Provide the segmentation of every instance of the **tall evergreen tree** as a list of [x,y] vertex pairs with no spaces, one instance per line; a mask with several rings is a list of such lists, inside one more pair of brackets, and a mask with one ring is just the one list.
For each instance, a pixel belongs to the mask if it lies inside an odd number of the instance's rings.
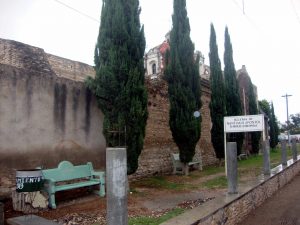
[[271,109],[269,103],[266,99],[264,99],[258,102],[259,103],[259,107],[266,115],[270,120],[271,116]]
[[270,114],[270,119],[269,123],[270,129],[270,147],[273,149],[277,146],[278,142],[279,129],[275,114],[274,109],[273,103],[271,103]]
[[104,114],[103,131],[108,146],[112,146],[127,145],[127,154],[128,174],[135,172],[138,166],[138,158],[143,147],[143,142],[145,134],[145,127],[148,114],[147,109],[147,93],[144,84],[144,77],[143,56],[145,48],[144,28],[141,26],[139,16],[141,11],[138,0],[103,0],[101,16],[101,22],[94,57],[96,73],[95,79],[89,78],[86,83],[88,87],[95,94],[99,106]]
[[211,24],[210,39],[210,50],[209,54],[210,66],[210,72],[211,70],[210,76],[211,94],[210,111],[212,123],[211,138],[217,158],[220,159],[224,158],[224,116],[226,116],[226,108],[225,91],[224,80],[221,67],[221,64],[218,53],[218,48],[216,40],[216,35],[215,30],[213,24]]
[[173,5],[173,9],[174,9],[172,17],[173,25],[170,35],[170,50],[169,57],[166,61],[167,63],[165,72],[165,76],[168,82],[168,91],[170,104],[169,119],[169,123],[173,138],[179,149],[180,159],[185,165],[185,174],[188,174],[187,163],[191,161],[195,153],[195,148],[200,136],[200,117],[194,117],[193,112],[200,109],[201,105],[200,94],[200,81],[198,69],[199,67],[199,55],[195,61],[194,54],[194,45],[190,38],[190,29],[189,20],[187,16],[186,4],[186,0],[174,0]]
[[[248,95],[249,103],[249,113],[250,115],[254,115],[258,114],[258,110],[256,98],[254,92],[253,85],[250,79],[249,86],[249,91]],[[252,153],[257,154],[259,151],[259,145],[261,134],[261,132],[252,132],[250,133],[251,137]]]
[[274,109],[273,103],[269,104],[269,103],[266,99],[259,101],[259,106],[268,117],[269,118],[269,122],[268,122],[270,130],[269,137],[270,135],[270,146],[273,150],[277,145],[279,140],[278,139],[279,131],[278,122],[275,114]]
[[[224,63],[224,74],[225,84],[226,102],[226,106],[227,116],[238,116],[242,114],[241,99],[240,100],[239,88],[237,80],[236,72],[234,63],[233,58],[233,51],[229,33],[228,32],[228,27],[226,27],[225,32],[225,40]],[[244,137],[244,133],[233,133],[229,135],[229,141],[236,141],[237,143],[237,151],[240,155]]]

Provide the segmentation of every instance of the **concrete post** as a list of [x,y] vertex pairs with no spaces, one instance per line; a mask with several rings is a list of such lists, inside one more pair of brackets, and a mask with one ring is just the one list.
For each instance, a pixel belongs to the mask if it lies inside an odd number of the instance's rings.
[[4,204],[0,202],[0,225],[4,225]]
[[226,146],[227,156],[227,170],[228,188],[228,193],[230,194],[234,194],[238,193],[237,188],[237,165],[237,146],[236,142],[227,142]]
[[287,164],[287,155],[286,142],[287,141],[283,140],[281,142],[281,162],[283,166],[286,166]]
[[127,202],[128,198],[127,193],[128,193],[127,188],[127,165],[126,148],[106,148],[106,167],[107,201],[107,225],[128,225],[128,215]]
[[263,142],[263,171],[264,175],[270,175],[271,172],[270,167],[270,150],[269,141],[268,139],[264,141]]
[[293,161],[297,161],[297,148],[296,139],[292,139],[292,147]]

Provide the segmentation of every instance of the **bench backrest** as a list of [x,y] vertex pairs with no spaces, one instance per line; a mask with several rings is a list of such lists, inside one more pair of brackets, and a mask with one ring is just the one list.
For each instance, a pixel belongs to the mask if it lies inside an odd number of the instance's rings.
[[179,153],[171,153],[173,165],[176,167],[181,167],[182,165],[181,161],[180,163]]
[[172,153],[172,159],[176,161],[180,161],[179,154],[177,153]]
[[43,175],[45,179],[53,179],[53,180],[58,182],[60,181],[64,181],[82,178],[87,178],[92,176],[92,172],[91,163],[87,163],[86,165],[82,165],[74,166],[71,162],[67,161],[63,161],[59,163],[58,168],[57,168],[42,170]]

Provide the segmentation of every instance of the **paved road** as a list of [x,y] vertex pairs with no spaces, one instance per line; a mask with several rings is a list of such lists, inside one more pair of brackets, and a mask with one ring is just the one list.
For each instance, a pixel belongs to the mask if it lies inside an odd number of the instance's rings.
[[269,199],[263,204],[251,213],[240,225],[300,225],[300,173],[292,181],[292,182],[288,184]]

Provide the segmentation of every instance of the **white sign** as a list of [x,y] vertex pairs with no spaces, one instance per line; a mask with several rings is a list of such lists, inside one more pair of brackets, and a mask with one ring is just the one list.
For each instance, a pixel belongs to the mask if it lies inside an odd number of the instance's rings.
[[262,114],[258,114],[260,115],[254,115],[238,116],[224,117],[224,129],[225,133],[240,132],[244,132],[263,131],[264,129],[264,115]]

